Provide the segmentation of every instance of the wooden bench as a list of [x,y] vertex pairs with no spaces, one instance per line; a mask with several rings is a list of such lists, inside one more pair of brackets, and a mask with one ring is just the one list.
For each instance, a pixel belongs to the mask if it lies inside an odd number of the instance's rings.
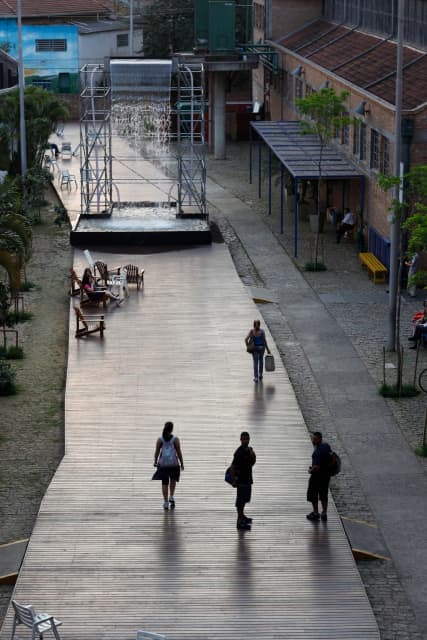
[[372,274],[373,281],[376,285],[377,282],[382,283],[386,283],[387,274],[388,272],[387,268],[377,259],[375,255],[369,252],[360,252],[359,255],[359,259],[362,265],[366,267],[369,273]]

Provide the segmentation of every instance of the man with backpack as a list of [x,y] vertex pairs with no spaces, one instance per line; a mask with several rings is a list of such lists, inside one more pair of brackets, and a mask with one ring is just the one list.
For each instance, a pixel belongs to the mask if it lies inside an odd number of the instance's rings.
[[[327,522],[328,494],[329,484],[331,476],[331,464],[333,452],[329,444],[323,441],[321,432],[318,431],[313,433],[311,437],[314,448],[312,456],[312,463],[308,470],[310,475],[307,493],[307,501],[312,503],[313,511],[306,516],[308,520],[315,521],[321,520]],[[322,506],[322,511],[319,515],[318,503],[320,499]]]

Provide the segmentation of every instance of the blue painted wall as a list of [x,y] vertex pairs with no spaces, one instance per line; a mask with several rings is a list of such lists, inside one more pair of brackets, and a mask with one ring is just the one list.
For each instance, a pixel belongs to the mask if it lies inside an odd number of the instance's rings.
[[[74,81],[78,76],[79,57],[78,52],[78,33],[77,26],[65,24],[43,25],[24,25],[22,27],[23,55],[26,83],[41,82],[45,81],[47,85],[51,85],[52,90],[58,90],[58,80],[59,74],[70,74],[71,83],[70,87],[74,86]],[[10,56],[18,57],[18,43],[17,24],[15,19],[0,19],[0,44],[8,43]],[[67,43],[67,51],[58,51],[36,52],[36,39],[65,39]]]

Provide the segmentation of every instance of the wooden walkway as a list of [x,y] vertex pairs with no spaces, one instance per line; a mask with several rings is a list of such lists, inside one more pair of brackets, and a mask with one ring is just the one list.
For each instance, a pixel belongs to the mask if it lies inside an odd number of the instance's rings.
[[[145,267],[145,288],[139,292],[132,288],[130,298],[119,309],[114,306],[107,310],[105,340],[92,336],[84,340],[74,340],[74,319],[71,315],[69,359],[66,394],[66,454],[44,498],[16,587],[15,599],[50,612],[63,621],[62,640],[135,640],[138,628],[163,633],[171,640],[253,640],[258,639],[317,640],[378,640],[379,633],[347,541],[333,503],[328,524],[307,522],[306,483],[312,445],[287,375],[273,346],[278,369],[257,386],[252,381],[251,362],[242,341],[258,312],[236,274],[225,245],[205,247],[139,256],[126,255],[102,256],[109,265],[135,263]],[[224,471],[244,429],[248,429],[257,455],[253,501],[247,512],[255,518],[251,533],[235,530],[234,490],[223,482]],[[166,420],[173,420],[183,447],[185,470],[177,491],[175,512],[163,512],[160,484],[151,481],[154,444]],[[11,619],[10,609],[0,637],[9,639]],[[76,252],[76,268],[79,273],[85,264],[80,252]]]

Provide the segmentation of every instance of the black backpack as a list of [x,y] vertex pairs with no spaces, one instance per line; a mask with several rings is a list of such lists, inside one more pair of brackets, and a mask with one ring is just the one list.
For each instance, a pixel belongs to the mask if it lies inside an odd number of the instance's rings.
[[341,469],[341,459],[339,455],[334,451],[331,451],[330,456],[329,468],[329,472],[331,476],[334,476],[340,473]]

